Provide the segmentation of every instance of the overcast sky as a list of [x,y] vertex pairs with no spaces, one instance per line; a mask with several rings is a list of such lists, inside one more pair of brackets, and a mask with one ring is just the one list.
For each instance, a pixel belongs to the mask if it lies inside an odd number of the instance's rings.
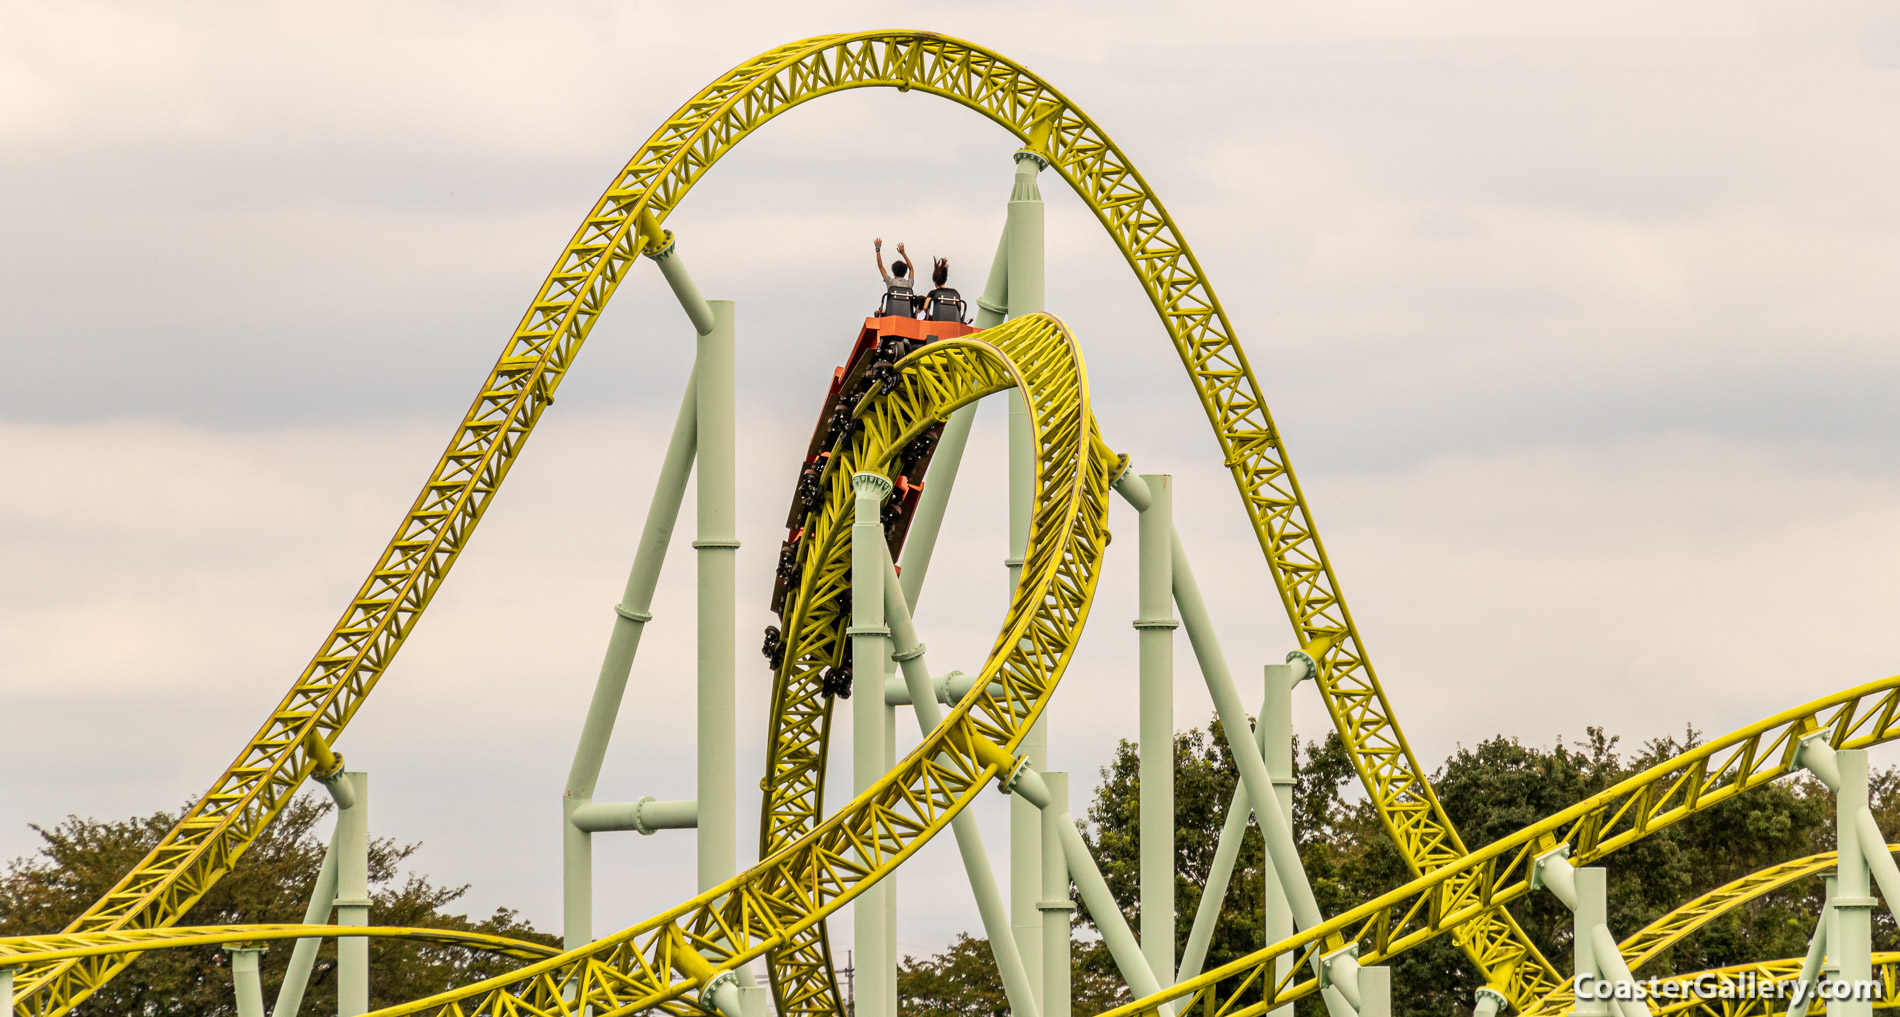
[[[974,40],[1036,68],[1121,142],[1193,243],[1251,355],[1394,710],[1426,765],[1500,732],[1543,746],[1601,724],[1631,744],[1692,725],[1713,735],[1900,667],[1900,16],[1887,3],[1751,3],[1044,5],[530,3],[129,4],[0,3],[0,858],[32,850],[30,823],[153,812],[203,791],[288,687],[374,561],[562,244],[640,141],[700,86],[760,50],[823,31],[918,26]],[[416,868],[559,929],[559,792],[691,353],[691,333],[654,272],[641,264],[620,291],[453,575],[340,747],[373,777],[376,832],[424,844]],[[707,295],[737,299],[741,359],[741,855],[754,849],[767,670],[753,649],[799,452],[828,378],[877,294],[870,238],[948,257],[966,293],[980,288],[1010,187],[1012,139],[982,118],[922,94],[856,91],[799,109],[763,129],[713,171],[668,223]],[[1175,473],[1181,526],[1247,698],[1291,637],[1191,389],[1134,280],[1077,196],[1048,175],[1049,304],[1080,336],[1105,437],[1146,471]],[[690,526],[681,527],[599,796],[692,796]],[[1002,407],[985,407],[918,621],[938,669],[979,665],[1003,606]],[[1087,639],[1054,704],[1052,759],[1084,795],[1120,737],[1133,737],[1133,539],[1111,548]],[[690,894],[692,849],[685,836],[601,838],[597,932],[628,924]],[[978,920],[959,879],[901,881],[902,950],[932,952]],[[1181,639],[1177,723],[1203,724],[1212,710]],[[1298,695],[1298,733],[1320,738],[1327,722],[1309,684]],[[984,796],[984,829],[1002,866],[1001,797]],[[933,843],[925,867],[950,872],[955,851]]]

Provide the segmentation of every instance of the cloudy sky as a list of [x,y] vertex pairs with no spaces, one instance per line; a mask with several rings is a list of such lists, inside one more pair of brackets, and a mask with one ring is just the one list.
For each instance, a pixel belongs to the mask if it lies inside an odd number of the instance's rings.
[[[1394,707],[1427,764],[1499,732],[1544,745],[1600,724],[1633,743],[1687,726],[1718,734],[1821,694],[1900,671],[1900,70],[1900,17],[1872,3],[1280,4],[794,4],[522,3],[130,4],[8,2],[0,18],[0,659],[0,858],[32,850],[30,823],[153,812],[203,791],[300,670],[375,558],[575,223],[645,136],[702,84],[758,51],[808,34],[875,27],[925,27],[987,44],[1043,73],[1119,140],[1193,242],[1252,357]],[[374,778],[373,828],[423,847],[417,868],[558,929],[558,794],[691,352],[690,332],[652,270],[627,281],[444,590],[340,747]],[[722,163],[670,221],[705,292],[740,302],[742,633],[765,625],[769,570],[799,450],[827,378],[876,294],[871,237],[948,257],[965,291],[977,289],[1003,217],[1013,142],[989,122],[929,96],[862,92],[833,97],[773,122]],[[1247,696],[1289,633],[1182,370],[1116,251],[1075,196],[1049,177],[1049,303],[1081,336],[1105,436],[1147,471],[1175,473],[1181,525]],[[600,791],[601,798],[691,796],[691,528],[682,526]],[[938,668],[979,664],[1005,597],[1001,406],[984,409],[919,622]],[[1052,761],[1086,789],[1120,737],[1133,737],[1133,540],[1113,546],[1086,643],[1055,702]],[[633,922],[691,891],[691,844],[679,836],[603,839],[598,931]],[[926,953],[978,922],[958,882],[911,880],[900,890],[903,950]],[[742,844],[752,845],[767,673],[747,639],[741,658]],[[1177,721],[1202,724],[1212,708],[1180,640]],[[1297,702],[1302,736],[1325,732],[1310,685]],[[1001,859],[1001,798],[980,813]]]

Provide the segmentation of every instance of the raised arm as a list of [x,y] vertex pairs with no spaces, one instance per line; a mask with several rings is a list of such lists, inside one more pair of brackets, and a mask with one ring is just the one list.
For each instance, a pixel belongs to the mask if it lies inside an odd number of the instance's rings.
[[874,248],[876,252],[876,261],[881,277],[888,279],[889,275],[882,258],[881,249],[881,237],[874,239]]

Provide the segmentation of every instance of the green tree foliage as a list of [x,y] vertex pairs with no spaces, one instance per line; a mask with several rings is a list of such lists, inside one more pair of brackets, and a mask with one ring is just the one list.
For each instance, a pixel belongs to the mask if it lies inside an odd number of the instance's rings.
[[[1796,777],[1760,787],[1627,846],[1601,862],[1608,870],[1610,926],[1623,937],[1701,893],[1772,864],[1834,848],[1833,795],[1812,778]],[[1501,736],[1455,752],[1432,775],[1433,787],[1469,849],[1490,843],[1698,745],[1698,732],[1651,740],[1631,755],[1619,754],[1617,738],[1591,727],[1582,743],[1540,748]],[[1374,809],[1365,801],[1345,747],[1336,733],[1297,747],[1293,831],[1323,914],[1341,913],[1413,878]],[[1185,946],[1238,775],[1217,719],[1206,728],[1176,734],[1176,955]],[[1817,876],[1753,901],[1698,930],[1643,968],[1643,975],[1677,973],[1804,953],[1820,905],[1821,881]],[[1109,763],[1088,809],[1086,838],[1131,927],[1139,928],[1139,761],[1136,746],[1124,740]],[[1393,960],[1394,1012],[1400,1017],[1438,1017],[1468,1011],[1481,978],[1449,938],[1442,936]],[[1205,967],[1209,970],[1263,946],[1264,849],[1258,828],[1250,820]],[[939,1001],[951,983],[938,982],[922,1011],[931,1017],[1004,1012],[985,941],[959,939],[959,982],[990,1001],[983,1009],[959,1009]],[[1569,967],[1572,916],[1549,894],[1533,894],[1512,910],[1538,948],[1562,970]],[[1105,1004],[1126,998],[1111,960],[1093,937],[1094,924],[1084,909],[1077,909],[1078,965],[1094,982],[1112,987]],[[1874,773],[1869,796],[1884,831],[1900,831],[1900,772]],[[1876,912],[1875,949],[1896,949],[1900,935],[1884,909]],[[950,962],[948,953],[905,965],[912,985]],[[1300,1017],[1322,1017],[1317,998],[1300,1004]],[[1078,991],[1076,1014],[1100,1012],[1084,1006]]]
[[[71,817],[51,828],[33,827],[42,839],[38,853],[12,861],[0,877],[0,936],[43,934],[63,929],[143,857],[176,822],[179,814],[161,811],[150,816],[109,822]],[[209,925],[301,922],[325,849],[313,828],[332,808],[328,801],[305,795],[292,801],[231,872],[189,911],[186,924]],[[150,951],[76,1010],[82,1016],[196,1017],[236,1013],[228,957],[219,947]],[[558,938],[539,933],[507,908],[479,921],[443,910],[464,895],[468,886],[444,887],[398,868],[420,845],[375,838],[370,845],[371,915],[375,924],[472,930],[558,946]],[[522,963],[458,948],[372,939],[372,1008],[387,1006],[502,973]],[[310,1014],[335,1013],[335,943],[326,940],[318,957],[301,1012]],[[265,1004],[274,999],[292,949],[288,941],[271,944],[261,960]]]

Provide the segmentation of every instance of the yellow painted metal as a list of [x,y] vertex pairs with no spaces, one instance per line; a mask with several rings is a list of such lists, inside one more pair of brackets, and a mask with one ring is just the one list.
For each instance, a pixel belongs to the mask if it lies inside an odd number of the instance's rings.
[[[1530,875],[1536,856],[1567,845],[1572,863],[1585,865],[1692,814],[1796,771],[1795,754],[1803,737],[1822,730],[1835,748],[1862,748],[1900,738],[1900,675],[1818,699],[1699,746],[1322,924],[1189,981],[1107,1012],[1103,1017],[1126,1017],[1157,1013],[1160,1005],[1176,1000],[1175,1014],[1194,1008],[1208,1017],[1250,1015],[1312,993],[1319,987],[1314,977],[1302,977],[1310,960],[1348,944],[1357,945],[1359,962],[1374,965],[1531,893]],[[1277,958],[1294,957],[1290,973],[1277,980],[1272,973]]]
[[[824,476],[819,522],[800,583],[801,607],[829,606],[788,620],[788,658],[805,659],[811,680],[819,663],[836,662],[842,621],[835,607],[845,588],[834,563],[850,561],[851,475],[889,471],[903,446],[965,403],[1019,385],[1030,403],[1035,462],[1034,516],[1023,576],[975,687],[1002,688],[999,695],[966,697],[920,745],[870,789],[736,878],[643,923],[568,953],[470,987],[378,1012],[382,1014],[500,1015],[547,1012],[617,1014],[660,1007],[673,1012],[697,1012],[685,996],[720,972],[769,953],[781,994],[795,1007],[832,989],[820,931],[823,919],[900,865],[975,798],[996,772],[989,746],[1013,747],[1045,706],[1082,631],[1106,541],[1108,481],[1119,459],[1101,442],[1089,406],[1085,372],[1073,339],[1057,319],[1045,314],[1021,318],[973,337],[931,343],[900,361],[894,391],[866,394],[853,412],[858,425],[840,439]],[[676,955],[691,950],[710,967]]]
[[[1836,852],[1824,852],[1785,862],[1751,873],[1702,895],[1660,917],[1622,942],[1620,948],[1629,968],[1634,971],[1689,934],[1738,906],[1806,878],[1832,872],[1836,864]],[[1566,982],[1562,989],[1538,1000],[1523,1012],[1528,1015],[1568,1013],[1574,1001],[1572,983]],[[1889,844],[1889,852],[1900,852],[1900,844]]]
[[[364,701],[439,587],[615,289],[642,249],[664,238],[662,221],[706,171],[750,132],[799,103],[860,87],[892,87],[938,95],[976,110],[1015,134],[1076,190],[1123,252],[1189,373],[1275,580],[1296,638],[1318,661],[1317,684],[1373,804],[1430,898],[1456,904],[1457,921],[1434,920],[1433,934],[1451,929],[1468,954],[1520,1008],[1559,987],[1559,977],[1498,905],[1496,875],[1472,858],[1498,859],[1497,844],[1468,857],[1407,745],[1365,653],[1251,367],[1203,271],[1164,207],[1119,148],[1065,96],[1022,66],[970,43],[922,32],[887,31],[813,38],[760,54],[705,87],[656,132],[618,175],[562,252],[392,541],[288,694],[213,786],[146,859],[70,928],[77,933],[163,928],[173,923],[234,864],[314,768],[314,744],[330,745]],[[554,972],[583,979],[573,987],[611,1012],[626,999],[676,999],[678,990],[628,976],[676,918],[698,948],[735,957],[773,942],[787,947],[780,1006],[811,1013],[836,1005],[817,924],[822,911],[905,856],[951,805],[923,787],[967,786],[972,772],[912,761],[894,771],[882,788],[903,788],[904,823],[875,795],[820,823],[825,712],[811,697],[810,672],[798,672],[784,689],[789,718],[769,752],[767,846],[813,867],[797,880],[764,888],[735,880],[732,898],[719,906],[690,904],[610,939],[615,954],[536,965],[532,993],[566,992]],[[130,959],[111,953],[26,966],[17,980],[21,1013],[63,1014]],[[813,598],[811,660],[823,657],[823,602]],[[938,739],[951,760],[974,733],[960,728]],[[1078,471],[1094,478],[1100,450],[1091,436]],[[837,584],[838,572],[815,567],[806,581]],[[1028,624],[1030,608],[1012,608],[1011,624]],[[1083,526],[1076,541],[1106,536]],[[942,345],[945,351],[975,348],[960,340]],[[975,372],[985,358],[966,353]]]
[[470,931],[389,926],[348,926],[289,924],[266,924],[123,930],[107,932],[0,938],[0,962],[9,966],[41,964],[65,960],[118,955],[135,955],[146,951],[227,944],[351,936],[392,939],[466,948],[532,962],[559,954],[558,948],[528,941]]

